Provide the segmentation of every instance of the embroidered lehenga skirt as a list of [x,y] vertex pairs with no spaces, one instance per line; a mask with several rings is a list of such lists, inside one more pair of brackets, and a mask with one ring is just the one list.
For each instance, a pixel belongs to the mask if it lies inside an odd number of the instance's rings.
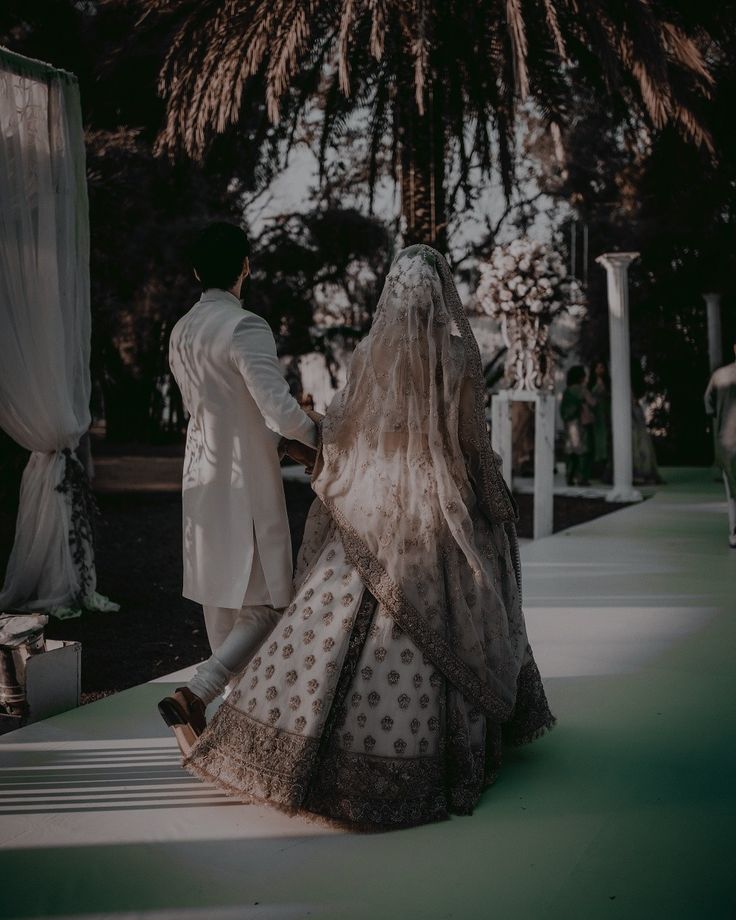
[[294,601],[261,647],[184,764],[191,772],[245,801],[265,802],[292,813],[298,812],[366,830],[406,826],[442,819],[451,813],[470,814],[485,787],[492,783],[500,767],[502,743],[523,743],[536,737],[554,724],[530,649],[519,672],[515,709],[505,725],[494,724],[460,694],[426,654],[396,623],[365,587],[356,569],[347,558],[339,533],[334,529],[300,584]]

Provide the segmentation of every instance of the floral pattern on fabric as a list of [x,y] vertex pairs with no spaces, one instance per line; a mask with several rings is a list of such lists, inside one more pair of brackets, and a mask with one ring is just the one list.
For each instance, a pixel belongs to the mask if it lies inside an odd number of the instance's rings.
[[[264,643],[266,654],[258,653],[247,669],[241,687],[242,693],[236,705],[247,712],[251,717],[282,731],[319,736],[334,693],[350,633],[343,628],[342,617],[347,614],[351,628],[363,592],[360,580],[356,572],[346,561],[339,539],[335,538],[324,550],[324,556],[330,556],[329,567],[316,566],[297,595],[298,600],[288,608],[274,630]],[[320,617],[314,616],[313,606],[317,587],[328,586],[332,590],[323,592],[322,599],[342,596],[346,574],[351,588],[350,604],[341,603],[341,618],[337,619],[331,610],[325,610]],[[265,659],[270,662],[263,672],[268,683],[253,683],[263,669]],[[273,706],[277,700],[284,705]]]
[[[444,679],[418,651],[409,637],[395,629],[394,621],[379,606],[361,655],[352,688],[352,701],[341,724],[337,744],[345,749],[368,750],[375,756],[400,757],[439,756],[439,734],[430,727],[430,722],[440,716],[440,696],[444,691]],[[416,688],[415,683],[430,685],[430,680],[434,675],[436,688],[423,706]],[[349,745],[341,743],[346,733],[349,737]],[[427,743],[424,749],[420,747],[424,739]],[[393,639],[394,632],[402,638]]]

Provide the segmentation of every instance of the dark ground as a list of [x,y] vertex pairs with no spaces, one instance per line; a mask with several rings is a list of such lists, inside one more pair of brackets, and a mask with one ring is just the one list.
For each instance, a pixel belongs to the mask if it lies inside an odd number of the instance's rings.
[[[85,613],[79,618],[61,621],[51,618],[47,630],[48,638],[77,640],[82,642],[82,689],[84,702],[151,680],[201,660],[209,653],[200,606],[181,598],[181,498],[177,487],[180,480],[181,448],[137,450],[135,456],[97,445],[94,452],[98,459],[97,498],[100,510],[97,540],[98,590],[122,606],[118,613]],[[554,527],[556,532],[621,508],[600,499],[555,498]],[[313,496],[307,484],[286,481],[285,486],[295,554],[302,537],[306,515]],[[12,541],[13,509],[6,490],[0,513],[0,573],[4,573],[5,564]],[[520,508],[519,536],[532,536],[532,495],[521,495],[516,497]]]
[[[86,703],[92,698],[86,694],[104,694],[139,684],[202,660],[209,652],[200,606],[181,597],[182,566],[181,555],[181,499],[177,493],[133,493],[98,495],[100,511],[97,551],[98,590],[122,606],[117,614],[84,613],[79,619],[61,621],[52,619],[47,628],[48,638],[81,640],[82,644],[82,688]],[[300,543],[311,494],[308,486],[285,482],[294,545]]]

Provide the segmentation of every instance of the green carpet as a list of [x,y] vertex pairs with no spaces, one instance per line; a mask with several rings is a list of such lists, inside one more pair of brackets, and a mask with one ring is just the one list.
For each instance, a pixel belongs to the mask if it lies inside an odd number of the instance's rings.
[[[725,505],[708,471],[667,471],[668,485],[644,503],[525,547],[525,594],[533,643],[535,626],[570,655],[555,658],[556,676],[546,681],[558,728],[533,746],[509,751],[498,784],[486,793],[474,816],[407,831],[365,836],[334,833],[266,810],[237,805],[193,783],[177,766],[173,750],[155,716],[154,705],[168,685],[151,683],[0,739],[0,917],[80,916],[210,918],[386,918],[390,920],[519,920],[620,918],[624,920],[717,920],[736,917],[734,838],[736,759],[736,667],[736,552],[726,549]],[[569,621],[556,634],[554,612],[569,601],[582,624],[629,611],[624,634],[601,673],[585,676],[588,659],[577,652]],[[625,657],[638,639],[631,610],[653,609],[665,624],[670,613],[694,612],[691,628],[659,633],[649,652],[632,667]],[[545,641],[536,644],[544,674]]]

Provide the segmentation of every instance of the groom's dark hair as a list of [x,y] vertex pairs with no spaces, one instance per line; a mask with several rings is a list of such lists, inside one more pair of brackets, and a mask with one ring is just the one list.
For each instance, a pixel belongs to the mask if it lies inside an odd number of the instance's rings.
[[238,226],[225,222],[214,222],[202,229],[195,239],[191,251],[191,262],[199,277],[203,289],[216,288],[227,290],[233,286],[241,273],[245,259],[250,255],[250,246],[246,233]]

